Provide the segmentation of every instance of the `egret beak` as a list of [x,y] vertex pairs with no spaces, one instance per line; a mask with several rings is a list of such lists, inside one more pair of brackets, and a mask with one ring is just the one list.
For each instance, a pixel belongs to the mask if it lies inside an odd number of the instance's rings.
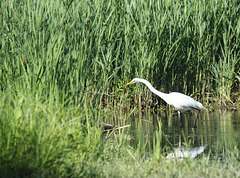
[[123,86],[125,87],[133,83],[135,81],[132,81],[130,82]]

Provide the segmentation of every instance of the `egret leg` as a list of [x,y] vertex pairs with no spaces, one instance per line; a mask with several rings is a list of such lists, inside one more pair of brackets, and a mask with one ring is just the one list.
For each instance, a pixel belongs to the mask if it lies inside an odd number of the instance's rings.
[[195,120],[194,127],[195,128],[197,128],[196,124],[197,122],[200,111],[199,109],[197,115],[197,116]]
[[182,126],[181,115],[180,111],[178,111],[178,115],[180,124],[180,128]]
[[179,147],[181,147],[181,143],[182,131],[182,127],[180,127],[179,140]]

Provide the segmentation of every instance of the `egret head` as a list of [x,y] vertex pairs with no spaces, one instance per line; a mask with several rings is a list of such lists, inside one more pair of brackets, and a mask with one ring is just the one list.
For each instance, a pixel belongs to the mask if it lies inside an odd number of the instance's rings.
[[133,80],[125,85],[123,86],[125,87],[131,84],[140,82],[140,79],[138,78],[134,78]]

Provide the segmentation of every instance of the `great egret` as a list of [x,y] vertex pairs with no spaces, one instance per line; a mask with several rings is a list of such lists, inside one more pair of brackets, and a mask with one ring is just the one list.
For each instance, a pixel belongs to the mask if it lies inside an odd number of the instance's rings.
[[201,103],[186,95],[181,93],[176,92],[168,93],[164,93],[157,90],[150,84],[147,80],[139,78],[134,78],[133,80],[125,85],[123,86],[125,87],[131,84],[136,83],[144,83],[150,90],[152,92],[160,97],[168,104],[174,106],[178,113],[179,119],[180,117],[180,112],[188,111],[189,110],[194,109],[198,110],[197,117],[195,121],[194,127],[196,127],[196,121],[197,121],[200,110],[207,110]]

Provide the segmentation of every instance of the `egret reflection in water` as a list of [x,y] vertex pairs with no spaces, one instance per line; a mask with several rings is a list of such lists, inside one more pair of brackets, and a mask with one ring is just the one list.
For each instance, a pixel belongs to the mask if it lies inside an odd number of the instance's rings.
[[181,161],[185,158],[195,159],[193,158],[195,158],[205,150],[206,146],[207,145],[203,146],[203,145],[196,147],[188,147],[182,146],[182,128],[180,128],[179,140],[178,147],[172,149],[174,150],[172,151],[168,154],[166,158],[169,159],[177,159]]
[[183,146],[184,147],[180,147],[174,148],[174,150],[168,154],[166,158],[169,159],[173,159],[178,158],[179,160],[183,160],[185,158],[191,158],[191,159],[195,158],[205,150],[206,146],[203,146],[191,148],[187,148]]

